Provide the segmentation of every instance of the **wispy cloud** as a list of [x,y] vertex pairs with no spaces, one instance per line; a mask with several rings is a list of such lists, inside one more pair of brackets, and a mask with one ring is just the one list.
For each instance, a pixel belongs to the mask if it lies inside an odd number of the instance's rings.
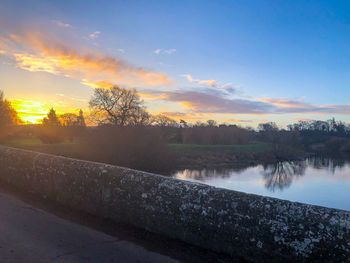
[[169,49],[156,49],[152,52],[157,55],[166,54],[170,55],[175,53],[177,50],[173,48]]
[[184,75],[180,75],[188,80],[186,81],[188,81],[193,84],[197,84],[201,86],[205,86],[211,88],[219,89],[222,91],[226,92],[227,94],[231,94],[236,93],[236,89],[233,85],[232,83],[228,83],[222,84],[218,81],[214,79],[198,79],[194,78],[191,74],[182,74]]
[[113,87],[114,85],[113,83],[106,81],[96,81],[94,82],[84,79],[80,82],[84,85],[94,88],[98,88],[109,89]]
[[181,76],[185,77],[190,83],[195,83],[203,86],[216,87],[218,86],[218,84],[217,80],[211,79],[196,79],[190,74],[185,74]]
[[170,117],[177,118],[183,118],[187,116],[187,114],[183,112],[160,112],[160,114]]
[[96,31],[94,32],[90,34],[89,34],[88,38],[92,40],[96,40],[98,37],[99,39],[99,37],[101,33],[100,31]]
[[229,119],[226,119],[226,122],[230,122],[231,124],[231,122],[236,123],[251,123],[255,122],[255,120],[243,119],[238,119],[233,118]]
[[52,20],[50,21],[56,25],[56,26],[64,28],[68,28],[73,27],[68,23],[66,23],[60,20]]
[[133,66],[115,57],[88,50],[79,51],[72,47],[41,35],[32,33],[24,35],[11,35],[6,38],[0,39],[0,49],[7,51],[8,54],[12,54],[16,61],[19,68],[33,72],[40,71],[58,75],[62,75],[80,80],[90,80],[87,82],[95,82],[101,80],[128,86],[160,86],[171,84],[171,79],[165,74]]
[[150,95],[152,95],[156,98],[160,100],[175,102],[179,103],[183,108],[192,112],[199,113],[225,113],[248,114],[265,114],[273,111],[275,107],[271,104],[258,101],[251,100],[237,99],[233,99],[223,96],[219,93],[216,94],[211,92],[193,91],[183,91],[179,90],[177,91],[149,91]]
[[218,93],[202,91],[185,90],[171,91],[157,91],[153,90],[148,92],[148,96],[153,96],[153,99],[155,99],[179,103],[183,109],[195,113],[228,114],[245,114],[254,115],[277,114],[294,114],[298,113],[317,114],[341,114],[350,115],[350,105],[315,105],[296,100],[265,98],[247,99],[226,97],[224,93]]

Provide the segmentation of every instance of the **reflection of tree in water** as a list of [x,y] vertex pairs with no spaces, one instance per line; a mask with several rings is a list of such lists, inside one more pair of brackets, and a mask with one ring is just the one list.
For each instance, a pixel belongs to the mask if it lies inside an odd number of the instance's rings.
[[334,159],[327,157],[312,157],[314,158],[309,158],[307,161],[309,166],[311,166],[315,169],[320,169],[318,170],[325,169],[326,169],[332,172],[332,174],[334,174],[337,168],[342,169],[348,162],[344,159]]
[[277,189],[282,190],[285,188],[290,186],[295,176],[296,177],[303,176],[305,172],[307,166],[305,161],[288,161],[284,162],[279,162],[274,164],[270,164],[264,165],[264,169],[263,174],[265,182],[265,187],[273,192]]
[[188,179],[192,179],[202,181],[209,178],[227,178],[231,177],[233,173],[239,173],[247,169],[249,167],[237,167],[235,168],[225,168],[205,169],[201,169],[195,170],[187,169],[182,171],[181,173],[184,178]]

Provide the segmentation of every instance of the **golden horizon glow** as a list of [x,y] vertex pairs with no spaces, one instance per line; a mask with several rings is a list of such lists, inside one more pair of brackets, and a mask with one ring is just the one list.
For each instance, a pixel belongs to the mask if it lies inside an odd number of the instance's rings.
[[58,110],[47,103],[41,102],[42,101],[30,100],[24,100],[18,99],[16,100],[12,100],[11,103],[12,107],[17,111],[18,115],[18,116],[24,124],[38,124],[42,123],[42,121],[47,115],[51,108],[55,109],[57,115],[60,115],[64,113],[69,112],[75,111],[76,110],[72,110],[63,112],[59,110]]
[[39,101],[27,100],[12,100],[11,103],[13,107],[17,112],[20,119],[26,124],[37,124],[41,123],[42,119],[46,116],[50,108],[49,106],[44,103]]

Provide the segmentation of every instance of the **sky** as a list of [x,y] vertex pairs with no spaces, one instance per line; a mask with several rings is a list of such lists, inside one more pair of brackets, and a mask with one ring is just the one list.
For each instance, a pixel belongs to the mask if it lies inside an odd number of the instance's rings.
[[109,88],[114,85],[137,90],[151,114],[164,114],[178,120],[183,119],[189,122],[203,121],[213,119],[220,123],[235,124],[254,127],[261,122],[273,121],[282,127],[300,120],[322,119],[334,118],[350,123],[350,3],[346,1],[251,1],[247,0],[225,1],[151,1],[63,0],[59,1],[19,0],[0,0],[0,87],[24,120],[29,123],[39,122],[52,106],[59,112],[76,112],[81,108],[88,114],[88,102],[96,87]]

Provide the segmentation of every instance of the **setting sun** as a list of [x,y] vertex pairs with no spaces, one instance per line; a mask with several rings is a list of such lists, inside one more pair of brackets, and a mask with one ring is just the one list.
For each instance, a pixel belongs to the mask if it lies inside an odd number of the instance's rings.
[[50,108],[50,106],[44,103],[39,101],[23,100],[12,100],[12,105],[16,111],[17,111],[20,118],[24,123],[35,124],[41,123],[42,119],[46,116],[47,113]]

